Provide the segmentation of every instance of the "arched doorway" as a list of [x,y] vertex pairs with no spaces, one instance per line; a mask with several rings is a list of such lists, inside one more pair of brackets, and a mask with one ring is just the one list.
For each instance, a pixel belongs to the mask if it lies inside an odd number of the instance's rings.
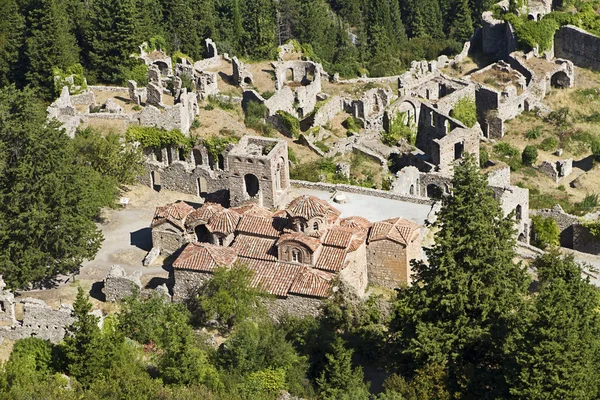
[[193,156],[194,162],[196,166],[199,166],[203,164],[202,155],[201,151],[198,149],[193,149]]
[[569,88],[571,84],[571,80],[569,76],[563,71],[560,71],[551,76],[551,86],[554,88],[564,89],[565,88]]
[[209,242],[210,235],[208,231],[208,230],[204,224],[203,224],[196,226],[194,230],[196,236],[197,242]]
[[444,193],[442,189],[438,185],[434,184],[431,184],[427,185],[427,195],[429,198],[436,199],[441,199]]
[[203,177],[199,177],[196,179],[197,189],[197,194],[199,197],[203,197],[207,192],[207,183],[205,178]]
[[245,190],[249,197],[254,197],[259,194],[260,188],[259,180],[258,179],[255,175],[251,174],[244,175]]

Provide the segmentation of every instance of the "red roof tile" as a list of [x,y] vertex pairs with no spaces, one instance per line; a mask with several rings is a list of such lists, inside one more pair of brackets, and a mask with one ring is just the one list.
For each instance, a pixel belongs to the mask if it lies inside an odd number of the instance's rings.
[[214,203],[206,203],[199,208],[193,211],[188,217],[186,221],[186,225],[190,226],[195,224],[199,222],[206,224],[210,221],[211,217],[225,209],[220,204]]
[[243,215],[236,229],[238,232],[274,238],[278,238],[280,235],[282,230],[286,223],[286,220],[279,218],[264,217],[251,215]]
[[213,233],[219,233],[223,234],[228,235],[234,232],[241,217],[236,212],[229,209],[224,209],[211,217],[209,223],[206,225],[208,230]]
[[369,242],[378,240],[387,239],[406,245],[411,241],[416,231],[420,229],[419,225],[403,218],[395,218],[374,223],[369,234]]
[[239,256],[248,258],[275,261],[277,260],[277,250],[275,246],[276,240],[267,238],[262,238],[246,235],[240,235],[242,234],[236,236],[236,238],[232,246],[238,252]]
[[327,297],[331,294],[335,274],[317,270],[310,267],[303,266],[299,271],[289,291],[290,294],[296,294],[322,298]]
[[340,226],[349,228],[356,229],[368,230],[371,226],[372,225],[370,221],[369,221],[365,218],[358,216],[350,216],[352,217],[345,218],[340,221]]
[[184,229],[185,220],[188,215],[195,210],[194,208],[188,204],[184,202],[178,202],[170,204],[161,207],[157,207],[155,213],[151,226],[152,227],[159,225],[167,221],[169,221],[182,229]]
[[323,246],[323,247],[315,264],[316,267],[328,271],[338,272],[344,269],[347,250],[342,248],[327,246]]
[[312,237],[300,232],[294,233],[288,233],[281,235],[277,243],[278,246],[283,243],[289,241],[293,241],[301,243],[308,247],[312,252],[316,251],[321,244],[319,239]]
[[212,272],[216,267],[223,266],[227,267],[232,265],[237,259],[237,255],[234,249],[203,243],[191,243],[186,246],[182,252],[173,263],[173,268],[178,269],[184,269],[205,272]]
[[271,211],[263,207],[258,206],[258,205],[253,203],[253,204],[244,205],[236,207],[233,207],[230,209],[235,211],[241,215],[247,215],[263,217],[270,217],[274,214]]
[[354,235],[352,240],[347,250],[350,252],[356,251],[360,246],[366,242],[367,235],[368,237],[367,231],[360,231]]
[[306,195],[295,198],[288,204],[285,210],[290,217],[300,217],[309,220],[315,217],[320,216],[325,218],[329,221],[333,221],[339,217],[340,211],[333,207],[325,201],[313,196]]
[[340,227],[334,227],[329,229],[328,229],[322,241],[324,245],[333,246],[346,249],[350,244],[352,240],[353,236],[352,230],[347,229]]
[[259,260],[245,259],[243,261],[254,273],[252,281],[252,286],[261,288],[271,294],[282,297],[286,297],[291,286],[301,267],[299,265]]

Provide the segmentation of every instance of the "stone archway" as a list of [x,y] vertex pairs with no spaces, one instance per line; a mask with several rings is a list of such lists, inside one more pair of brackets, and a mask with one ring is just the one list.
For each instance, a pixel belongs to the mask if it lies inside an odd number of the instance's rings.
[[559,71],[552,75],[551,80],[551,85],[553,88],[557,88],[562,89],[569,88],[571,85],[571,78],[563,71]]
[[248,174],[244,176],[245,193],[250,197],[254,197],[258,195],[260,191],[260,184],[258,179],[255,175],[251,174]]

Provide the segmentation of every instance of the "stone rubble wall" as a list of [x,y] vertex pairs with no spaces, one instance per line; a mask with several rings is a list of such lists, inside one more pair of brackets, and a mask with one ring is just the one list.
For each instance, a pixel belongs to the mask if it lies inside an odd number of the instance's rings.
[[334,184],[322,182],[311,182],[295,180],[291,180],[290,182],[292,186],[301,188],[334,192],[338,191],[389,199],[419,204],[429,205],[433,205],[434,201],[430,199],[418,196],[413,196],[400,194],[387,191],[343,184]]
[[579,219],[578,217],[564,212],[564,211],[560,206],[556,205],[551,209],[546,209],[530,210],[530,215],[534,215],[541,216],[545,218],[551,218],[556,221],[560,232],[560,243],[562,247],[573,248],[574,246],[574,226],[578,224]]
[[333,96],[325,101],[316,112],[314,116],[313,122],[311,127],[322,126],[326,125],[330,121],[336,116],[340,113],[345,110],[345,104],[348,100],[343,98],[339,96]]
[[128,87],[112,86],[99,86],[93,85],[95,86],[88,86],[88,89],[93,91],[106,92],[128,92]]
[[96,101],[95,96],[93,91],[89,91],[76,95],[74,95],[70,96],[71,104],[74,105],[80,105],[89,106],[96,105]]
[[287,298],[276,298],[266,302],[266,306],[269,316],[276,320],[280,320],[284,315],[293,315],[299,317],[312,316],[316,317],[320,315],[322,304],[323,306],[324,299],[294,295],[289,294]]
[[213,275],[209,273],[197,271],[176,269],[173,272],[173,302],[182,302],[195,295],[197,290],[213,277]]
[[588,68],[596,71],[600,70],[600,38],[584,30],[571,25],[567,25],[560,28],[556,33],[554,39],[554,50],[556,58],[563,58],[572,61],[574,65],[584,68]]
[[140,293],[142,289],[141,279],[142,271],[135,271],[131,276],[127,276],[123,268],[117,265],[113,265],[104,280],[104,287],[103,292],[106,298],[106,301],[113,302],[120,301],[136,293]]

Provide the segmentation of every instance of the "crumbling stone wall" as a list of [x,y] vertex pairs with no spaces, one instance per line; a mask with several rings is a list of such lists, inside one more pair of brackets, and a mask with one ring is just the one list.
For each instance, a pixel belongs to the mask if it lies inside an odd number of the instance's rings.
[[574,226],[578,224],[578,217],[565,212],[560,205],[556,205],[551,209],[530,210],[530,215],[538,215],[547,218],[551,218],[555,220],[560,230],[560,245],[569,248],[574,248]]
[[555,162],[545,161],[538,167],[540,171],[555,180],[557,184],[562,178],[567,176],[572,173],[573,165],[573,159],[567,159],[565,160],[560,160]]
[[[290,82],[294,82],[293,97],[289,106],[289,93],[277,98],[277,103],[274,101],[268,101],[264,104],[270,103],[273,107],[276,103],[278,108],[284,110],[291,108],[295,111],[291,112],[301,118],[303,118],[314,110],[317,100],[317,96],[321,91],[321,77],[323,70],[320,64],[309,61],[294,60],[292,61],[282,61],[271,63],[275,70],[276,84],[275,83],[276,93],[270,100],[287,87],[286,83]],[[291,77],[287,76],[291,73]]]
[[517,236],[518,240],[529,244],[531,222],[529,212],[529,190],[515,186],[501,186],[499,187],[492,187],[495,196],[499,201],[504,214],[506,216],[513,212],[515,213],[515,227],[517,231]]
[[495,19],[492,11],[487,11],[482,14],[482,49],[484,53],[493,55],[499,59],[503,58],[509,54],[517,48],[517,37],[511,24],[504,21]]
[[367,249],[366,244],[362,244],[358,249],[353,252],[348,253],[346,257],[346,266],[339,274],[340,281],[344,283],[346,288],[354,292],[353,294],[359,296],[363,296],[369,283],[367,265]]
[[573,238],[573,249],[582,252],[596,255],[600,254],[600,239],[591,234],[590,230],[583,225],[577,223],[572,226]]
[[381,88],[373,88],[364,93],[360,99],[353,102],[353,117],[359,119],[364,123],[365,128],[370,129],[383,130],[383,118],[385,109],[391,104],[394,98],[392,91]]
[[172,298],[173,302],[182,302],[196,295],[198,289],[204,285],[208,280],[212,279],[213,275],[209,273],[197,271],[178,269],[174,269],[172,273],[172,279],[174,283],[173,290],[173,296]]
[[236,85],[241,86],[252,85],[253,81],[253,77],[252,73],[248,70],[247,66],[243,63],[235,56],[234,56],[232,60],[232,70],[233,68],[232,76],[233,80]]
[[600,70],[600,38],[582,29],[571,25],[567,25],[560,28],[556,33],[554,39],[554,50],[556,58],[563,58],[572,61],[576,66],[596,70]]
[[199,72],[212,68],[220,67],[222,62],[220,57],[217,51],[216,44],[210,38],[206,38],[205,43],[208,57],[202,60],[196,61],[194,64],[194,69]]
[[140,293],[142,289],[141,278],[142,273],[139,271],[134,272],[131,276],[127,276],[123,268],[118,265],[113,265],[104,280],[104,285],[103,292],[105,295],[107,301],[112,302],[120,301],[136,293]]
[[317,317],[321,312],[321,308],[323,304],[324,300],[322,299],[304,296],[294,295],[289,294],[287,298],[276,298],[270,300],[265,304],[269,315],[276,320],[280,320],[284,315],[293,315],[298,317],[311,316]]
[[396,173],[396,177],[393,182],[391,191],[402,194],[406,195],[417,196],[421,196],[421,189],[420,178],[421,174],[417,167],[409,166],[402,169]]
[[209,96],[213,96],[219,93],[217,76],[217,72],[206,72],[202,71],[197,73],[196,84],[196,88],[198,96],[201,100],[206,100]]

